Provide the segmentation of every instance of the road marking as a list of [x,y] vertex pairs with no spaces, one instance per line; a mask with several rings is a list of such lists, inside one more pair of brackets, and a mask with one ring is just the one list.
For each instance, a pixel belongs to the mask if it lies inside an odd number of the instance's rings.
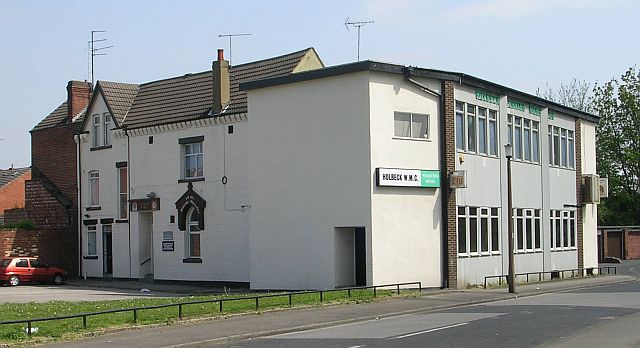
[[417,332],[412,333],[393,337],[389,339],[399,339],[413,336],[418,335],[429,333],[442,330],[460,326],[466,325],[469,323],[467,322],[463,322],[465,323],[460,323],[446,326]]
[[365,347],[365,345],[354,345],[356,346],[347,347],[350,348],[358,348]]

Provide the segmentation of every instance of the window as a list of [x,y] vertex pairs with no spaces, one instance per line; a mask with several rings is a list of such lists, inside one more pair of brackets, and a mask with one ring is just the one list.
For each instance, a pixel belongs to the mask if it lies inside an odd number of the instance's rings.
[[90,205],[92,206],[98,206],[99,204],[99,172],[97,171],[90,171],[89,174],[89,183]]
[[457,213],[458,254],[464,255],[487,255],[500,252],[499,212],[499,208],[477,207],[457,207]]
[[128,181],[127,171],[127,167],[121,167],[117,169],[118,173],[118,215],[120,219],[127,219],[128,209],[128,186],[127,179]]
[[466,150],[466,143],[464,133],[465,135],[465,123],[464,110],[465,104],[461,102],[456,102],[456,148],[460,150]]
[[570,250],[576,248],[576,220],[575,211],[561,210],[551,210],[550,215],[550,226],[551,250],[561,251],[562,250]]
[[483,155],[494,156],[498,156],[498,136],[497,111],[474,105],[456,101],[455,106],[455,118],[456,150],[472,152]]
[[476,120],[475,113],[475,106],[473,105],[467,104],[467,137],[468,151],[472,152],[476,152],[476,133],[475,118]]
[[100,120],[100,115],[93,115],[93,147],[98,147],[102,145],[101,140],[101,134],[100,127],[101,129]]
[[399,137],[410,138],[427,139],[429,138],[428,119],[428,115],[398,112],[394,112],[394,136]]
[[515,252],[531,252],[542,251],[541,246],[541,210],[537,209],[528,209],[518,208],[514,210],[513,221],[516,234],[516,241]]
[[187,178],[199,178],[203,177],[203,157],[202,142],[184,144],[184,153],[185,159],[184,166],[185,170],[184,177]]
[[540,159],[539,132],[539,123],[540,122],[513,115],[508,115],[508,141],[513,145],[513,159],[516,160],[539,163]]
[[87,255],[89,256],[93,256],[97,255],[96,232],[96,226],[94,225],[89,225],[91,226],[87,226]]
[[111,117],[109,113],[105,113],[104,115],[103,113],[103,120],[104,140],[104,146],[110,146],[111,144]]
[[45,262],[39,259],[32,259],[30,263],[32,268],[47,268],[48,266]]
[[186,243],[187,247],[187,256],[191,258],[198,258],[201,256],[200,241],[200,229],[198,224],[199,218],[199,214],[196,208],[192,207],[187,217],[187,239]]
[[22,267],[26,268],[29,267],[27,259],[21,259],[17,261],[16,262],[14,266],[23,268]]
[[549,136],[549,145],[550,149],[549,154],[549,164],[552,166],[574,169],[575,167],[575,143],[574,132],[570,130],[555,126],[548,126]]

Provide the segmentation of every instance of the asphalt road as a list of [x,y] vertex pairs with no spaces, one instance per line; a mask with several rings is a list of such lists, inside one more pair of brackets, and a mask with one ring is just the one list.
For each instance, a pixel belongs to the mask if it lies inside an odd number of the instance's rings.
[[331,347],[354,348],[377,347],[528,347],[537,346],[560,347],[638,347],[640,343],[640,288],[640,281],[560,292],[426,313],[411,314],[343,325],[235,342],[223,347]]

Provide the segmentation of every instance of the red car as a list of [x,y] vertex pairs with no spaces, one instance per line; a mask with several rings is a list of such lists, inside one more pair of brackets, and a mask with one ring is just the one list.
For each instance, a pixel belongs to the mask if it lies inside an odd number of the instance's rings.
[[12,286],[16,286],[24,282],[36,282],[51,283],[57,285],[63,285],[66,273],[63,269],[55,267],[51,267],[41,260],[37,258],[29,257],[16,257],[0,260],[0,284],[7,283]]

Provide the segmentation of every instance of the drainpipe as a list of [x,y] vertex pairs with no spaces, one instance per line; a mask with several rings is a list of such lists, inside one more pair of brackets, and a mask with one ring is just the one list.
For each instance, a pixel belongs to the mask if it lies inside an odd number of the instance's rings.
[[77,204],[78,212],[77,210],[78,236],[78,276],[82,276],[83,265],[82,264],[82,221],[82,215],[81,176],[81,157],[80,148],[81,150],[80,141],[80,134],[74,134],[74,138],[77,144]]
[[[439,126],[440,130],[440,178],[447,178],[446,159],[446,149],[445,134],[446,124],[444,108],[444,95],[443,97],[444,87],[440,93],[431,89],[412,78],[414,69],[411,67],[405,67],[404,70],[406,81],[416,86],[426,93],[439,98],[439,118],[440,122]],[[441,288],[449,288],[449,283],[448,279],[449,275],[448,262],[449,262],[448,251],[448,233],[447,229],[448,215],[448,200],[445,191],[448,187],[441,187],[442,218],[441,227],[442,274],[442,283]],[[447,180],[440,180],[446,184]]]
[[[129,200],[131,198],[131,194],[130,190],[131,186],[131,172],[130,149],[130,139],[127,128],[123,126],[124,133],[127,138],[127,196]],[[128,223],[127,221],[128,229],[128,245],[129,267],[129,278],[132,278],[132,269],[131,246],[131,212],[127,211]],[[127,210],[129,210],[128,206]]]

